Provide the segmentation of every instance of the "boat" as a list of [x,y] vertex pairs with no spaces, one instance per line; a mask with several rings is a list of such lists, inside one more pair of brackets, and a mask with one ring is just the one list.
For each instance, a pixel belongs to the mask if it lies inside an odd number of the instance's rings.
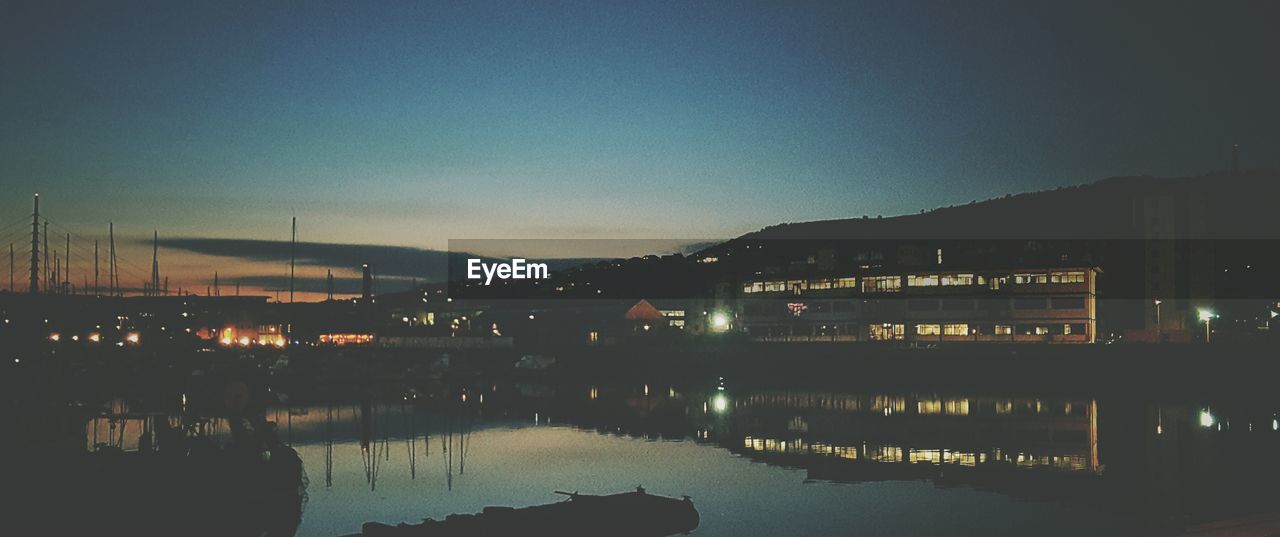
[[659,537],[691,532],[699,525],[699,514],[688,496],[678,499],[649,494],[640,486],[634,491],[608,495],[593,495],[556,491],[567,498],[559,502],[522,508],[502,507],[487,507],[477,514],[452,514],[441,520],[426,519],[422,523],[390,525],[376,522],[365,523],[359,536],[368,537],[442,537],[524,535],[546,535],[569,536],[623,535],[637,537]]

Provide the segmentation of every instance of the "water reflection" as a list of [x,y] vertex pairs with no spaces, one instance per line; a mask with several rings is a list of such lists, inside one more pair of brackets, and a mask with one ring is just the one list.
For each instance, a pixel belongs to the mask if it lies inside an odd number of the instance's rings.
[[[1274,509],[1280,467],[1273,456],[1280,444],[1275,399],[1238,395],[1153,402],[1114,394],[1098,396],[826,390],[711,380],[649,381],[634,383],[472,379],[421,391],[400,386],[366,387],[350,395],[277,396],[262,412],[263,425],[312,472],[324,471],[323,486],[308,490],[309,507],[298,526],[299,509],[267,502],[286,523],[263,523],[277,534],[338,535],[356,532],[364,521],[409,522],[497,505],[521,506],[553,502],[552,490],[610,493],[643,485],[658,494],[692,496],[704,517],[698,535],[728,535],[759,532],[932,534],[938,523],[965,534],[1170,534],[1194,523]],[[246,423],[241,417],[189,408],[185,399],[172,409],[110,401],[83,421],[83,451],[114,456],[178,453],[188,462],[205,466],[201,479],[230,467],[191,455],[232,445]],[[151,471],[113,461],[107,480],[134,479]],[[167,483],[182,492],[196,485]]]

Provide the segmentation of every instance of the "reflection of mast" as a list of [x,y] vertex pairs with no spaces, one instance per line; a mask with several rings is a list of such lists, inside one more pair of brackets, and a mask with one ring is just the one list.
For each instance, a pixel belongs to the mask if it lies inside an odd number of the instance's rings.
[[446,454],[445,460],[447,488],[451,491],[454,473],[454,454],[457,453],[457,472],[458,476],[465,475],[465,462],[467,447],[469,443],[470,426],[465,417],[461,416],[454,417],[446,416],[446,427],[441,439],[441,444]]
[[409,406],[408,411],[402,404],[402,415],[405,419],[406,423],[406,445],[408,456],[411,480],[416,479],[416,406]]
[[334,405],[328,405],[327,410],[323,441],[325,450],[325,484],[326,488],[332,488],[333,460],[333,452],[334,448],[333,433]]
[[378,458],[378,444],[372,441],[374,429],[374,417],[372,404],[367,395],[361,403],[361,452],[367,481],[372,490],[376,490],[377,473],[380,462]]

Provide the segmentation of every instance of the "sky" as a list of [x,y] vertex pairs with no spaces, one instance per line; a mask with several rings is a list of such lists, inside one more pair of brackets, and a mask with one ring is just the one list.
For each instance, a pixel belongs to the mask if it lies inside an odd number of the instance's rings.
[[[1182,176],[1226,169],[1235,142],[1247,167],[1280,167],[1280,70],[1275,69],[1280,3],[1203,2],[785,2],[28,2],[7,2],[0,23],[0,225],[0,237],[26,253],[20,229],[33,192],[41,192],[46,217],[69,232],[83,253],[115,223],[122,254],[149,274],[151,230],[168,239],[288,240],[290,216],[298,216],[300,241],[445,250],[449,240],[533,238],[706,240],[728,238],[780,222],[895,214],[1124,175]],[[281,264],[166,244],[161,253],[167,276],[202,290],[214,266],[235,278],[279,277]],[[335,267],[347,278],[356,267]]]

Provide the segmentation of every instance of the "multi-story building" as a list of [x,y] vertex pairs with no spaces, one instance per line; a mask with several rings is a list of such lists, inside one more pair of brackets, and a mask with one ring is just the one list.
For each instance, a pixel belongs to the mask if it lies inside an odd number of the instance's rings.
[[800,278],[765,278],[743,281],[736,314],[738,325],[755,338],[768,341],[852,341],[1093,343],[1096,339],[1096,267],[1059,267],[1050,269],[966,270],[925,270],[906,272],[872,272],[854,275]]

